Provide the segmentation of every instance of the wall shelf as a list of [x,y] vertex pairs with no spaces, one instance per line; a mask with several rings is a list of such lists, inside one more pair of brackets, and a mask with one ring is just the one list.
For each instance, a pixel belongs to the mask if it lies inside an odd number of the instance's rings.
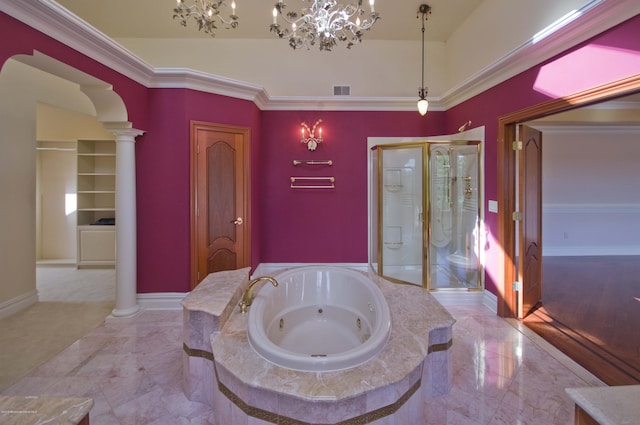
[[77,264],[78,268],[89,266],[115,266],[115,225],[96,224],[101,220],[114,221],[116,209],[115,205],[116,147],[115,140],[78,140],[77,145],[77,230],[78,252]]
[[290,188],[295,189],[331,189],[335,188],[335,177],[330,176],[316,177],[309,177],[302,176],[298,177],[290,177]]
[[301,165],[315,165],[330,166],[334,165],[332,160],[294,160],[292,161],[294,166]]

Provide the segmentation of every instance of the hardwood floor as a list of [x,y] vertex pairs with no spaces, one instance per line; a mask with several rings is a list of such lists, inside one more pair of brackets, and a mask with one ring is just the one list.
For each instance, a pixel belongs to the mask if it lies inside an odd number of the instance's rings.
[[599,256],[595,257],[545,257],[543,261],[543,292],[542,305],[522,322],[530,328],[609,385],[621,385],[640,384],[640,256]]

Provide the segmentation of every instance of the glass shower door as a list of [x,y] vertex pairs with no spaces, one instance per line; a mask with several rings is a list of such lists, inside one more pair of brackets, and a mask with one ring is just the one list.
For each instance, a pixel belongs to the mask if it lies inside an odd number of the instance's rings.
[[430,279],[430,289],[477,289],[479,285],[478,236],[479,216],[479,154],[477,145],[433,144],[430,148],[429,162],[430,168],[429,190],[430,196],[430,239],[429,243]]
[[382,210],[380,228],[382,242],[379,247],[382,262],[379,273],[389,278],[422,286],[424,281],[423,271],[424,247],[424,190],[423,159],[424,153],[423,146],[408,146],[400,148],[391,147],[379,152],[380,158],[380,198]]

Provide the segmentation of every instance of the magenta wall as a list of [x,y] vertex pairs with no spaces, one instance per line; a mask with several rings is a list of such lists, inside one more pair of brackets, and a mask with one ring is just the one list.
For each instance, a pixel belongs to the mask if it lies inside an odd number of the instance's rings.
[[[138,240],[138,292],[184,292],[190,289],[190,125],[192,120],[227,124],[250,128],[252,164],[260,151],[260,112],[253,102],[184,89],[151,89],[149,97],[149,125],[144,139],[136,143]],[[252,172],[252,211],[254,231],[252,235],[252,264],[259,264],[260,252],[259,174]]]
[[[367,137],[425,136],[452,133],[462,123],[472,119],[474,126],[486,125],[485,166],[486,200],[497,198],[496,176],[497,162],[496,147],[497,117],[553,98],[562,96],[563,90],[584,89],[640,72],[640,64],[636,62],[640,54],[640,17],[634,18],[546,63],[529,70],[445,112],[429,112],[425,118],[412,111],[402,112],[260,111],[252,102],[184,89],[147,89],[118,73],[0,12],[0,64],[15,54],[29,54],[37,50],[110,83],[126,104],[133,127],[147,131],[136,143],[138,219],[138,292],[181,292],[189,290],[189,121],[196,120],[242,126],[251,128],[252,193],[252,265],[264,262],[367,262]],[[488,235],[486,288],[496,294],[496,255],[499,249],[493,241],[498,226],[495,214],[486,213]],[[321,191],[289,189],[289,177],[298,175],[330,175],[336,177],[336,189]],[[299,141],[300,122],[314,123],[319,118],[323,119],[323,135],[326,140],[315,152],[309,152]],[[327,168],[292,167],[292,159],[332,159],[335,165]]]
[[[434,135],[442,132],[443,112],[432,112],[422,117],[415,111],[403,112],[266,111],[263,115],[262,136],[262,154],[258,159],[257,169],[260,174],[260,197],[262,228],[261,262],[327,262],[367,262],[367,137],[421,136]],[[290,189],[290,176],[335,176],[335,189]],[[300,122],[306,122],[310,127],[319,119],[323,120],[322,126],[324,142],[313,152],[300,142]],[[334,163],[331,167],[293,166],[293,159],[330,159]]]

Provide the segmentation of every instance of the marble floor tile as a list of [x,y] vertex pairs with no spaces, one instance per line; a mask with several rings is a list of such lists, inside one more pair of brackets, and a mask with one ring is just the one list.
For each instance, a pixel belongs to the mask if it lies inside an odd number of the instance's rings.
[[[189,401],[182,392],[182,311],[145,311],[131,318],[110,318],[54,357],[2,392],[6,395],[84,396],[93,398],[95,403],[91,413],[91,425],[177,425],[230,425],[214,424],[211,408],[204,404]],[[452,389],[448,394],[431,400],[423,408],[430,425],[570,424],[573,420],[573,404],[563,391],[567,387],[589,386],[587,382],[564,363],[550,355],[539,341],[535,341],[481,305],[446,306],[456,319],[453,331],[452,359],[453,363]]]

